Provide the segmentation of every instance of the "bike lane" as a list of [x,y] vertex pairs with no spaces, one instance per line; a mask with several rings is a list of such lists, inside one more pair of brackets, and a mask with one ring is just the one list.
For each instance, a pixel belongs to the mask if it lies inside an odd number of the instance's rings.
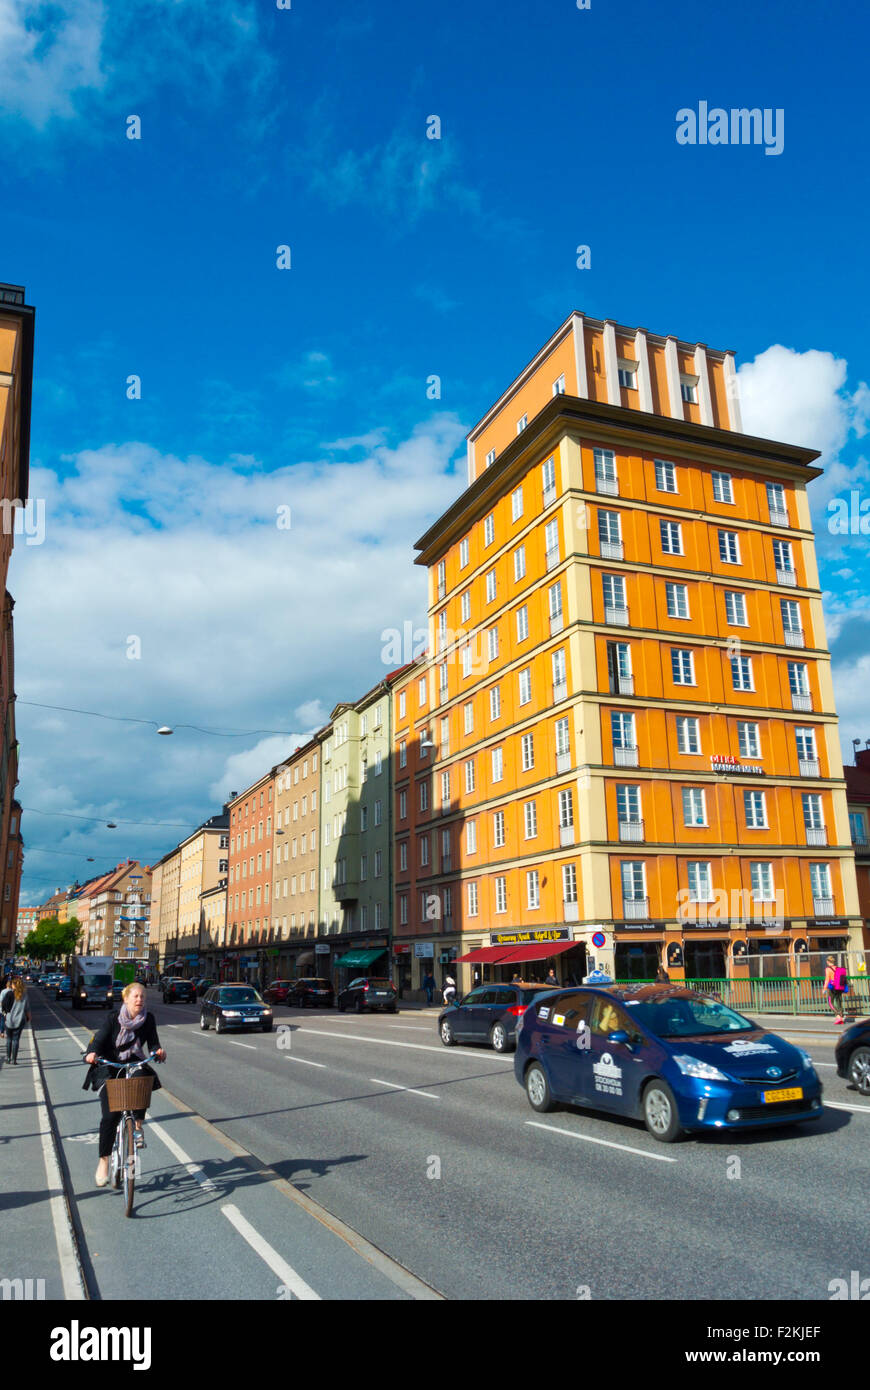
[[[59,1135],[70,1200],[86,1282],[91,1296],[100,1299],[159,1297],[165,1299],[428,1299],[440,1296],[352,1232],[171,1096],[171,1039],[164,1039],[169,1062],[158,1070],[165,1089],[154,1093],[146,1124],[147,1147],[143,1152],[132,1218],[124,1217],[122,1193],[95,1187],[100,1109],[95,1093],[82,1090],[86,1069],[80,1059],[93,1028],[82,1026],[74,1016],[38,997],[32,1004],[46,1090]],[[104,1014],[93,1019],[98,1028]]]

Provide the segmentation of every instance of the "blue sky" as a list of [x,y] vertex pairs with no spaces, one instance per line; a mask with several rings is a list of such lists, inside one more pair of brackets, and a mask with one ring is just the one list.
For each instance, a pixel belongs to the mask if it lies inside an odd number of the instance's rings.
[[[425,614],[424,574],[412,566],[412,543],[464,485],[464,433],[572,309],[737,350],[748,420],[757,431],[824,449],[828,475],[813,490],[843,738],[870,737],[867,536],[829,537],[826,504],[833,495],[868,497],[866,354],[866,16],[848,4],[736,4],[725,12],[696,5],[506,0],[436,6],[292,0],[292,8],[203,0],[136,4],[0,0],[0,279],[25,284],[38,313],[31,494],[46,499],[45,544],[17,545],[9,584],[16,599],[18,696],[173,722],[288,731],[288,736],[229,740],[181,734],[157,744],[146,729],[19,707],[22,804],[38,810],[195,824],[320,720],[338,699],[360,694],[382,674],[382,631]],[[169,827],[112,831],[28,815],[25,902],[126,853],[155,859],[178,838]],[[784,110],[784,149],[677,145],[676,111],[706,103]],[[275,534],[275,507],[292,507],[292,531]],[[577,244],[591,246],[592,269],[576,270]],[[291,246],[292,270],[276,270],[276,247]],[[142,377],[142,400],[125,398],[129,375]],[[441,117],[441,140],[426,140],[427,116]],[[441,400],[426,399],[426,378],[441,376]],[[141,118],[142,140],[125,138],[130,114]],[[141,638],[141,659],[127,658],[129,636]]]

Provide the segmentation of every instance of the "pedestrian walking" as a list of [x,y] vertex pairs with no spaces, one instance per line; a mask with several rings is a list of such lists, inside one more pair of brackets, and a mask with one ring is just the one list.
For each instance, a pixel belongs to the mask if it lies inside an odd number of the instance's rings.
[[11,1006],[13,997],[8,976],[4,976],[0,985],[0,1037],[5,1033],[6,1019],[6,1009]]
[[844,1009],[843,1002],[847,988],[847,973],[845,967],[836,965],[836,961],[834,955],[828,955],[826,965],[824,985],[829,1005],[835,1015],[835,1025],[844,1025]]
[[11,993],[13,997],[12,1001],[6,1012],[6,1062],[17,1065],[20,1036],[24,1026],[32,1020],[27,1001],[24,982],[19,976],[14,982],[11,991],[6,991],[3,1002],[8,1002],[8,994]]
[[435,979],[430,967],[423,976],[422,986],[426,994],[427,1002],[428,1007],[432,1005],[436,983]]
[[456,994],[456,986],[455,981],[452,976],[446,976],[444,987],[442,991],[444,1005],[449,1005],[455,1002]]

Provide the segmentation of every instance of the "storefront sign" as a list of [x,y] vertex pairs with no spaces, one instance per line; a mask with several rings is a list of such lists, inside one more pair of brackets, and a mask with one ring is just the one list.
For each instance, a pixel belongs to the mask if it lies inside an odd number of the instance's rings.
[[815,929],[846,928],[848,925],[848,919],[812,919],[812,924]]
[[570,928],[566,927],[532,931],[495,932],[490,934],[490,942],[491,946],[504,945],[512,945],[533,944],[562,941],[569,941],[573,939]]
[[722,774],[766,775],[764,770],[760,765],[744,763],[732,755],[725,755],[713,754],[711,758],[711,769],[715,772]]
[[414,942],[414,954],[415,958],[430,958],[434,957],[434,946],[432,942]]
[[394,944],[394,954],[397,956],[410,954],[411,950],[410,944]]
[[317,955],[329,954],[330,950],[330,946],[327,944],[316,944],[314,950]]

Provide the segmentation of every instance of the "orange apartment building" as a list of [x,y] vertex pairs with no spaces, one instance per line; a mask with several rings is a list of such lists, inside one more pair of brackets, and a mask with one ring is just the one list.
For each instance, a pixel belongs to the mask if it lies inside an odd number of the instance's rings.
[[[836,717],[807,493],[817,452],[743,435],[733,354],[573,313],[468,435],[468,488],[418,542],[418,562],[430,570],[430,657],[395,688],[395,952],[430,944],[441,975],[458,956],[463,989],[473,976],[543,975],[552,958],[562,979],[581,978],[593,959],[619,978],[649,978],[663,962],[675,977],[712,978],[749,967],[761,956],[860,946],[861,928]],[[425,675],[434,708],[417,707]]]
[[859,747],[859,740],[852,740],[855,747],[855,764],[844,768],[847,787],[847,800],[851,838],[855,853],[860,913],[863,920],[864,947],[870,952],[870,740],[866,740],[864,749]]
[[229,867],[226,922],[228,946],[219,958],[220,978],[255,980],[265,971],[267,948],[276,940],[272,917],[272,905],[274,830],[275,770],[271,769],[240,795],[233,795],[227,803],[229,814]]

